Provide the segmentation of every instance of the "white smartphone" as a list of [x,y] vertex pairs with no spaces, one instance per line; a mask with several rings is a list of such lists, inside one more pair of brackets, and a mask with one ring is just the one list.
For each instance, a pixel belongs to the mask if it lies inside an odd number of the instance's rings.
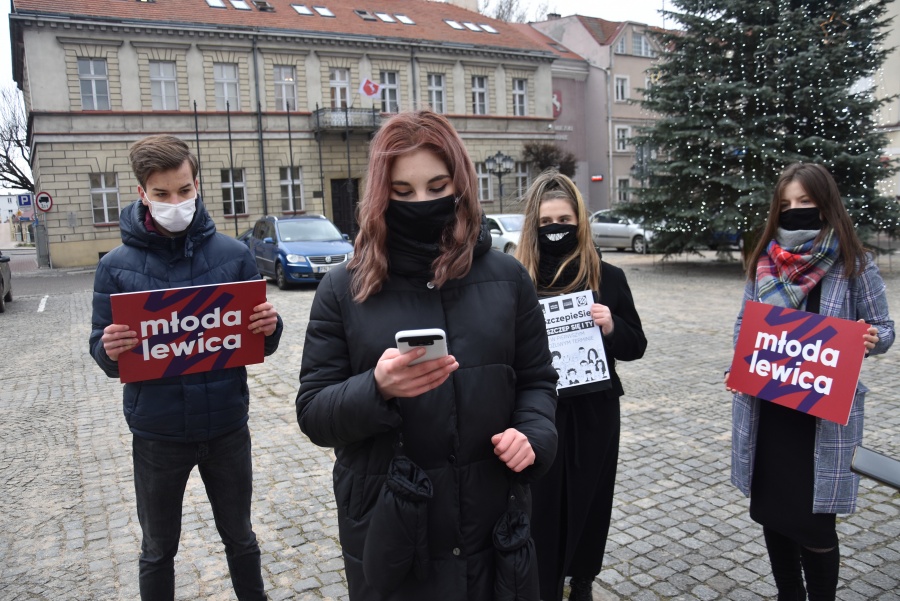
[[446,341],[446,334],[442,329],[436,328],[428,329],[406,330],[397,332],[395,336],[397,347],[402,354],[412,351],[418,347],[422,347],[426,350],[425,354],[411,362],[410,365],[415,365],[422,362],[436,359],[448,355],[448,349]]

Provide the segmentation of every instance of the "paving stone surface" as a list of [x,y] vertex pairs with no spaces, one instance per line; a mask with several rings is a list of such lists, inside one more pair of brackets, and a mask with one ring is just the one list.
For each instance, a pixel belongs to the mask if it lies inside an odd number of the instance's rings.
[[[597,581],[596,600],[773,600],[775,592],[759,526],[749,519],[747,502],[729,482],[731,402],[722,385],[722,372],[731,360],[731,328],[741,298],[743,281],[739,265],[712,253],[662,262],[659,257],[610,252],[604,258],[625,269],[650,343],[644,359],[619,367],[627,395],[622,401],[622,436],[615,506],[604,568]],[[91,294],[85,290],[48,295],[43,312],[37,312],[43,294],[17,296],[0,318],[3,367],[0,373],[0,481],[3,485],[0,518],[0,600],[136,599],[140,531],[135,512],[129,434],[121,410],[121,384],[106,377],[87,354]],[[314,293],[311,289],[281,291],[269,284],[269,297],[285,318],[286,327],[280,350],[264,364],[249,367],[254,470],[253,520],[261,547],[265,582],[271,600],[347,600],[331,479],[333,452],[310,444],[296,425],[294,404],[306,322]],[[863,480],[857,513],[839,519],[842,559],[839,600],[900,600],[900,493],[869,480]],[[176,560],[176,599],[234,600],[223,552],[200,478],[194,471],[185,494],[181,548]],[[871,390],[866,405],[865,445],[900,458],[900,348],[865,361],[862,379]],[[900,260],[880,259],[894,315],[900,315]]]

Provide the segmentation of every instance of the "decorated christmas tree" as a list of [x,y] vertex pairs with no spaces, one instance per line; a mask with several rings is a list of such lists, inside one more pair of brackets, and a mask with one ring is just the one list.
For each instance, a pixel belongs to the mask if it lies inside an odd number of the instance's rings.
[[874,81],[889,50],[884,48],[887,0],[858,1],[848,0],[673,0],[676,9],[666,14],[680,25],[656,35],[664,51],[650,76],[642,107],[659,119],[632,140],[639,151],[635,174],[642,182],[636,202],[621,209],[659,229],[655,248],[670,253],[705,245],[716,232],[741,232],[747,241],[764,224],[776,179],[785,166],[797,161],[822,163],[834,174],[847,207],[863,238],[875,230],[894,232],[898,225],[897,201],[878,188],[896,169],[882,154],[888,139],[876,129],[877,110],[885,100],[874,97]]

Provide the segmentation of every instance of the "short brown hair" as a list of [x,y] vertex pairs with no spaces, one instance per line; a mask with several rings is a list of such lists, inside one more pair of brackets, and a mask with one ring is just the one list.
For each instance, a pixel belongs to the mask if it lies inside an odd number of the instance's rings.
[[146,185],[147,179],[156,172],[166,171],[179,168],[186,160],[190,161],[193,179],[197,179],[199,167],[198,160],[184,141],[174,136],[161,134],[149,136],[135,142],[130,149],[129,157],[134,174],[142,187]]

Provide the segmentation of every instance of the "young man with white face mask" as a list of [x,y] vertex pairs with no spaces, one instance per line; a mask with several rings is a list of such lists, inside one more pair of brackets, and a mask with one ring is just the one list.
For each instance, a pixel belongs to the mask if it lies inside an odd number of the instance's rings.
[[[189,474],[197,465],[209,498],[217,528],[223,540],[232,582],[239,601],[266,599],[260,565],[260,552],[251,524],[252,469],[248,415],[249,397],[246,368],[239,367],[124,384],[124,412],[133,437],[133,458],[137,511],[143,535],[139,567],[139,587],[142,600],[172,600],[175,592],[174,563],[181,531],[182,500]],[[131,146],[130,157],[140,199],[121,210],[120,225],[123,243],[101,258],[95,276],[90,352],[108,377],[119,377],[118,357],[138,344],[137,333],[125,325],[112,323],[110,294],[245,281],[261,278],[247,247],[229,236],[218,233],[198,194],[198,161],[184,142],[174,136],[158,135],[142,139]],[[248,328],[251,333],[265,335],[265,355],[276,351],[282,331],[282,320],[269,302],[255,306]]]

